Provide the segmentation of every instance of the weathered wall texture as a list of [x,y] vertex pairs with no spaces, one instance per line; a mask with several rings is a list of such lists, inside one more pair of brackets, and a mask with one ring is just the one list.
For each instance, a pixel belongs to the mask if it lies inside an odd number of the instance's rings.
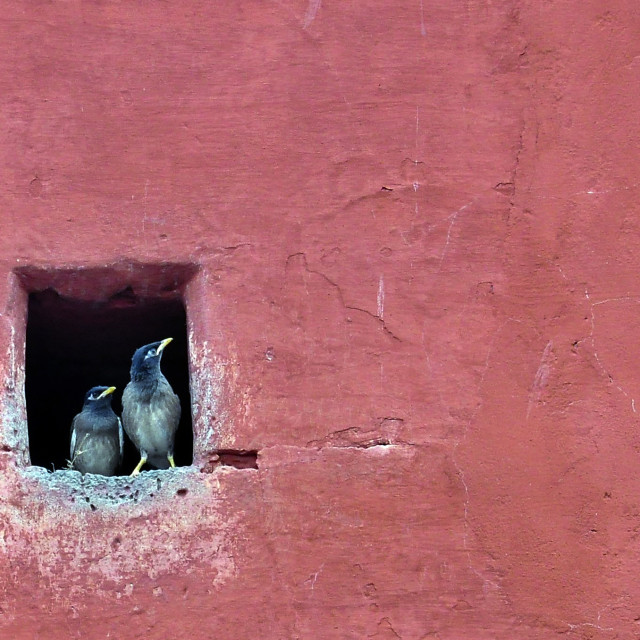
[[[640,221],[635,200],[640,190],[640,13],[632,0],[337,1],[335,0],[7,3],[0,19],[0,370],[3,382],[0,469],[0,636],[10,638],[361,638],[394,639],[630,638],[639,635],[640,412]],[[97,278],[88,297],[107,295],[126,283],[127,264],[199,264],[199,271],[185,290],[190,326],[196,467],[106,480],[26,467],[22,366],[25,291],[13,274],[16,268],[116,267],[118,282]],[[258,470],[210,464],[215,448],[259,450]]]

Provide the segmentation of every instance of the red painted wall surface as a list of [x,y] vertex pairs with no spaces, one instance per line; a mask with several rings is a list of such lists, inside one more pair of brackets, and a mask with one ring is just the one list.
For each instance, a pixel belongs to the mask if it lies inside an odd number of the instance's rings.
[[[640,14],[632,0],[545,2],[531,0],[447,1],[118,2],[7,3],[0,21],[0,374],[4,386],[0,404],[0,635],[7,638],[363,638],[392,639],[633,638],[639,634],[640,412],[640,221],[635,200],[640,190]],[[195,264],[200,269],[184,290],[189,316],[196,453],[194,468],[107,480],[29,468],[23,393],[25,299],[33,282],[15,275],[27,266],[56,281],[55,269],[96,268],[97,277],[69,294],[97,299],[117,291],[135,271],[136,287],[155,286],[140,264]],[[213,465],[215,448],[259,450],[258,470]]]

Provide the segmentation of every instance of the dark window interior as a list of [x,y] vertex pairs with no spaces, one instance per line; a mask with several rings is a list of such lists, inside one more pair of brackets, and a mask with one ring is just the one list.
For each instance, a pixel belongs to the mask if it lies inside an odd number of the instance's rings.
[[[161,369],[181,400],[182,416],[175,443],[175,461],[178,466],[191,465],[193,456],[193,438],[189,389],[186,314],[182,301],[177,298],[146,298],[136,296],[130,287],[105,300],[94,302],[64,297],[52,289],[31,293],[29,297],[26,346],[26,397],[31,464],[53,469],[65,468],[69,457],[70,427],[73,417],[81,410],[85,392],[95,385],[117,386],[112,405],[117,415],[121,413],[120,397],[129,379],[129,370],[133,353],[140,346],[169,337],[175,338],[163,353]],[[127,476],[140,459],[134,445],[125,437],[124,463],[119,473]]]

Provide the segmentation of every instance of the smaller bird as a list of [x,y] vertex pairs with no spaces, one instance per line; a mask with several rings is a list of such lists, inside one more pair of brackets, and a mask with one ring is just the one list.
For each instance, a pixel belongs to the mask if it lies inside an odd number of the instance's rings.
[[130,381],[125,388],[122,399],[123,410],[122,417],[124,430],[139,451],[141,458],[131,476],[137,475],[144,464],[148,461],[157,468],[162,469],[175,466],[173,455],[175,435],[180,418],[181,410],[179,399],[160,369],[160,363],[163,351],[173,338],[168,338],[161,341],[145,345],[136,350],[133,356],[130,372]]
[[70,466],[84,474],[89,473],[112,476],[122,461],[124,436],[121,422],[111,407],[111,394],[115,391],[116,387],[95,386],[86,393],[82,410],[74,418],[71,425]]

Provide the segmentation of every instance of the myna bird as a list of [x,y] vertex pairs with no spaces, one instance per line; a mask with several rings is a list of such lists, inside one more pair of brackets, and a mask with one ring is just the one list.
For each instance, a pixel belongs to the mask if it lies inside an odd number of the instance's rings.
[[122,399],[123,411],[122,416],[124,429],[140,453],[141,459],[131,475],[136,476],[147,461],[159,469],[176,466],[173,458],[174,448],[174,440],[181,413],[180,400],[159,368],[163,350],[173,339],[167,339],[140,347],[134,354],[130,371],[130,381],[124,390]]
[[70,460],[70,467],[83,473],[89,473],[112,476],[121,462],[123,453],[123,434],[121,422],[114,412],[111,406],[111,394],[115,391],[115,387],[95,386],[86,393],[82,411],[73,418],[71,429]]

